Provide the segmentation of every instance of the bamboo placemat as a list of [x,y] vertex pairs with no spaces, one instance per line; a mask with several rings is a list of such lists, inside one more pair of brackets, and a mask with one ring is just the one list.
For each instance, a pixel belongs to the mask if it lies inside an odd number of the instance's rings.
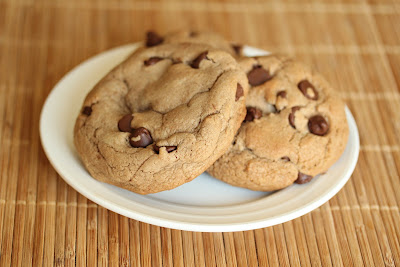
[[[351,265],[400,266],[400,178],[400,3],[395,1],[360,0],[344,1],[277,1],[266,3],[259,1],[135,1],[97,0],[87,1],[31,0],[9,1],[0,0],[0,253],[0,266],[81,265],[182,266],[267,266],[310,266]],[[233,40],[270,50],[296,56],[322,72],[341,94],[354,115],[360,131],[361,147],[359,161],[354,173],[344,188],[326,204],[312,212],[292,221],[272,227],[252,231],[229,233],[201,233],[173,230],[145,224],[113,213],[88,200],[70,187],[57,175],[44,154],[39,141],[38,124],[41,108],[47,95],[58,80],[77,64],[100,52],[116,46],[142,40],[146,30],[153,29],[163,33],[178,28],[216,31]]]

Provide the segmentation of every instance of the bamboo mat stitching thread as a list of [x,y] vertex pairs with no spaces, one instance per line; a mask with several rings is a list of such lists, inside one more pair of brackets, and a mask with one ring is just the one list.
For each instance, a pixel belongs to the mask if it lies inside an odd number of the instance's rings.
[[[45,0],[40,2],[45,7],[68,8],[91,9],[103,9],[112,10],[116,9],[149,10],[157,10],[161,9],[165,11],[183,10],[192,11],[225,12],[233,13],[244,11],[254,13],[278,12],[295,13],[328,13],[351,14],[397,14],[400,5],[395,3],[394,4],[362,3],[357,4],[351,3],[290,3],[286,2],[274,3],[265,3],[253,2],[250,4],[246,2],[242,3],[197,2],[193,1],[188,2],[178,1],[161,2],[153,3],[146,1],[129,2],[123,1],[102,1],[96,3],[81,1],[57,1]],[[12,4],[15,6],[33,5],[34,1],[25,0],[21,0]],[[0,0],[2,2],[8,3],[8,0]],[[371,11],[367,11],[369,7],[373,7]]]
[[[386,53],[395,55],[400,54],[400,45],[380,45],[376,44],[372,45],[324,45],[326,44],[317,45],[313,44],[313,45],[294,45],[288,46],[286,45],[268,46],[268,49],[270,49],[274,52],[287,52],[292,51],[297,53],[320,54],[320,53],[327,54],[382,54]],[[0,45],[25,46],[57,46],[66,47],[70,45],[71,41],[57,40],[50,40],[46,41],[31,39],[28,40],[24,39],[14,39],[0,36]]]

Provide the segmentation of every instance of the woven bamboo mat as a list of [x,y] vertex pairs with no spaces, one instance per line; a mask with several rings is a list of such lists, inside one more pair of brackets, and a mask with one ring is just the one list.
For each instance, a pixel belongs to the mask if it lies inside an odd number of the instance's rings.
[[[346,1],[278,1],[266,3],[255,1],[134,1],[98,0],[88,1],[30,0],[8,1],[0,0],[0,241],[0,266],[81,265],[186,266],[288,266],[353,266],[400,266],[400,76],[400,4],[396,0]],[[272,227],[252,231],[229,233],[198,233],[167,229],[142,223],[113,213],[88,200],[70,187],[57,175],[44,154],[39,141],[38,124],[41,108],[47,95],[58,80],[75,65],[100,52],[116,46],[141,40],[148,29],[164,32],[179,28],[205,29],[219,32],[227,38],[269,50],[293,55],[317,68],[339,91],[354,115],[360,131],[361,147],[359,162],[350,180],[342,190],[326,204],[310,213],[292,221]]]

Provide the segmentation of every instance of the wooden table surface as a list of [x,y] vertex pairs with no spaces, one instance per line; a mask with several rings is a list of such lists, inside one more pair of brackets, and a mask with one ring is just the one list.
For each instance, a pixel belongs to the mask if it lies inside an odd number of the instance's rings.
[[[400,266],[400,178],[400,3],[395,0],[314,1],[310,0],[264,2],[260,1],[227,1],[223,0],[201,1],[166,0],[162,1],[72,0],[22,0],[10,1],[0,0],[0,266],[81,265],[182,266],[267,266],[287,265],[300,266],[363,266]],[[50,165],[40,144],[38,125],[42,105],[55,83],[77,64],[104,50],[143,39],[146,31],[152,29],[161,33],[182,28],[215,31],[234,41],[248,44],[276,52],[292,55],[310,64],[323,73],[345,100],[355,117],[360,131],[361,147],[359,161],[354,173],[344,188],[330,201],[312,212],[292,221],[272,227],[252,231],[229,233],[201,233],[173,230],[150,225],[126,218],[104,209],[79,194],[65,183]]]

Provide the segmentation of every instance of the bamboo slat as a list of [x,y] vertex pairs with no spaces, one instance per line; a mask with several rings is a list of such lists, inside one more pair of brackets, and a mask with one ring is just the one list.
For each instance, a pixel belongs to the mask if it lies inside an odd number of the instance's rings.
[[129,246],[129,219],[125,217],[121,217],[119,221],[119,266],[128,266],[130,265]]
[[245,247],[244,234],[243,232],[236,232],[232,235],[234,236],[235,248],[235,252],[237,259],[238,266],[246,266],[247,264],[247,256]]
[[[131,266],[140,266],[140,253],[141,249],[140,244],[140,233],[139,222],[134,220],[129,220],[130,246],[130,260]],[[163,256],[166,254],[167,257],[173,255],[167,251],[167,253],[164,253],[163,252]],[[165,240],[170,240],[170,238],[165,238]],[[166,263],[167,261],[163,259],[163,262]],[[167,266],[167,264],[164,265]]]
[[206,266],[216,266],[216,258],[215,254],[214,245],[213,234],[211,233],[204,233],[202,234],[203,238],[204,250],[206,252],[205,255],[205,262]]
[[183,231],[182,233],[182,237],[184,254],[184,264],[187,266],[194,266],[195,259],[194,258],[193,236],[192,232]]
[[195,266],[205,266],[205,259],[204,254],[205,254],[202,236],[203,235],[199,232],[194,232],[193,234],[194,248],[195,262]]
[[152,225],[151,228],[151,249],[152,255],[151,253],[152,262],[152,266],[162,266],[162,261],[161,244],[160,227]]
[[[56,0],[0,0],[0,266],[244,266],[400,266],[400,54],[400,4],[390,0],[319,1],[315,0],[283,1],[231,0],[192,1],[176,0],[157,1],[127,0]],[[292,55],[312,65],[331,82],[351,110],[359,127],[361,146],[359,161],[351,178],[344,188],[327,203],[308,214],[286,223],[266,228],[234,233],[206,233],[182,231],[150,225],[121,216],[93,203],[68,186],[52,167],[45,155],[39,140],[39,121],[41,108],[52,87],[74,66],[100,52],[121,45],[142,40],[146,31],[151,29],[164,32],[181,28],[216,31],[229,39],[279,53]]]
[[[234,266],[234,267],[238,266],[236,258],[236,255],[234,247],[235,246],[234,241],[233,233],[231,232],[230,232],[223,233],[223,234],[225,249],[227,266]],[[260,228],[259,231],[262,231]]]

